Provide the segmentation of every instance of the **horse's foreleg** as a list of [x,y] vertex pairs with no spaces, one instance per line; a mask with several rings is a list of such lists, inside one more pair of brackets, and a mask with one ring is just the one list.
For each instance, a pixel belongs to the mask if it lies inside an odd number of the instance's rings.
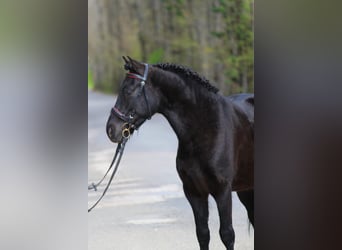
[[184,187],[184,192],[186,197],[191,205],[194,215],[195,222],[196,226],[196,232],[198,241],[200,246],[200,250],[208,250],[209,248],[210,234],[208,224],[208,214],[209,216],[208,207],[208,195],[203,197],[202,196],[200,197],[191,193],[190,191],[185,188]]
[[220,236],[222,241],[226,247],[227,250],[233,250],[234,248],[235,234],[232,225],[232,201],[231,190],[227,188],[219,194],[216,194],[214,197],[216,201],[218,209],[220,220]]

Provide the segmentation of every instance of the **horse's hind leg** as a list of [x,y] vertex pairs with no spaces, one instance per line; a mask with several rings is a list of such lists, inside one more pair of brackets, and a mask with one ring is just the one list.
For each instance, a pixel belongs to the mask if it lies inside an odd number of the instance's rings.
[[250,222],[253,226],[254,228],[254,190],[250,190],[246,191],[243,191],[237,192],[237,194],[240,200],[243,204],[247,210],[248,216]]
[[208,224],[208,217],[209,213],[208,208],[208,195],[204,197],[200,196],[198,196],[190,192],[184,186],[184,192],[186,197],[191,205],[194,215],[195,222],[196,226],[196,233],[198,241],[200,246],[200,250],[208,250],[209,248],[210,234]]
[[220,236],[222,241],[226,247],[227,250],[233,250],[234,248],[235,234],[232,225],[232,199],[231,192],[229,188],[227,188],[219,194],[215,194],[214,197],[216,201],[218,209],[220,220]]

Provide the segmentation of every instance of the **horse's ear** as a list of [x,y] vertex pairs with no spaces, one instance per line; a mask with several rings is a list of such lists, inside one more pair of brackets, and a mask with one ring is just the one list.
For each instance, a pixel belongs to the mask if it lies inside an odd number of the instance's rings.
[[126,64],[129,64],[129,62],[125,56],[122,56],[122,57]]
[[124,69],[127,70],[131,71],[132,70],[132,66],[130,62],[128,61],[126,57],[122,56],[122,57],[125,62]]
[[137,61],[128,56],[126,57],[129,59],[129,63],[131,66],[132,67],[131,70],[137,72],[137,73],[142,75],[143,74],[144,74],[145,67],[144,64]]

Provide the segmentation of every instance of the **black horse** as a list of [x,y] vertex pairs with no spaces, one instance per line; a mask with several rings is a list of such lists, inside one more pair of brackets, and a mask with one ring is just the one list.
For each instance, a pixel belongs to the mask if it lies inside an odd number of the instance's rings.
[[247,209],[250,222],[254,227],[254,184],[253,180],[254,150],[254,94],[241,94],[225,97],[218,93],[218,89],[211,85],[207,80],[191,70],[185,67],[173,64],[160,64],[150,65],[138,62],[130,58],[123,57],[125,61],[125,68],[128,72],[121,86],[117,101],[107,122],[107,134],[111,141],[117,143],[130,136],[135,130],[155,113],[160,113],[165,116],[176,134],[179,142],[176,163],[178,173],[183,183],[184,192],[193,210],[196,227],[196,233],[201,250],[208,249],[210,237],[208,225],[208,196],[212,194],[217,204],[220,220],[220,237],[227,249],[233,250],[235,236],[232,224],[232,201],[231,192],[236,191],[240,200]]

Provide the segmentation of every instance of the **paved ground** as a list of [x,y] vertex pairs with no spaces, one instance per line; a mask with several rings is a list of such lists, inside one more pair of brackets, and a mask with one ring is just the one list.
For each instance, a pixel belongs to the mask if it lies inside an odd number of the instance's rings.
[[[181,183],[176,171],[175,160],[177,145],[177,140],[171,128],[162,115],[155,115],[151,120],[146,122],[127,144],[117,175],[103,200],[88,216],[88,250],[198,250],[192,211],[182,192]],[[88,147],[89,183],[99,180],[106,170],[113,156],[116,146],[107,139],[105,132],[105,125],[111,108],[115,102],[115,97],[92,92],[89,92],[88,103]],[[248,230],[247,214],[234,192],[233,201],[233,221],[236,237],[235,250],[249,250],[254,249],[254,231],[252,227]],[[215,250],[225,249],[219,238],[218,230],[219,226],[216,205],[210,198],[210,217],[209,221],[211,233],[210,249]],[[101,193],[97,192],[88,192],[89,207]]]

